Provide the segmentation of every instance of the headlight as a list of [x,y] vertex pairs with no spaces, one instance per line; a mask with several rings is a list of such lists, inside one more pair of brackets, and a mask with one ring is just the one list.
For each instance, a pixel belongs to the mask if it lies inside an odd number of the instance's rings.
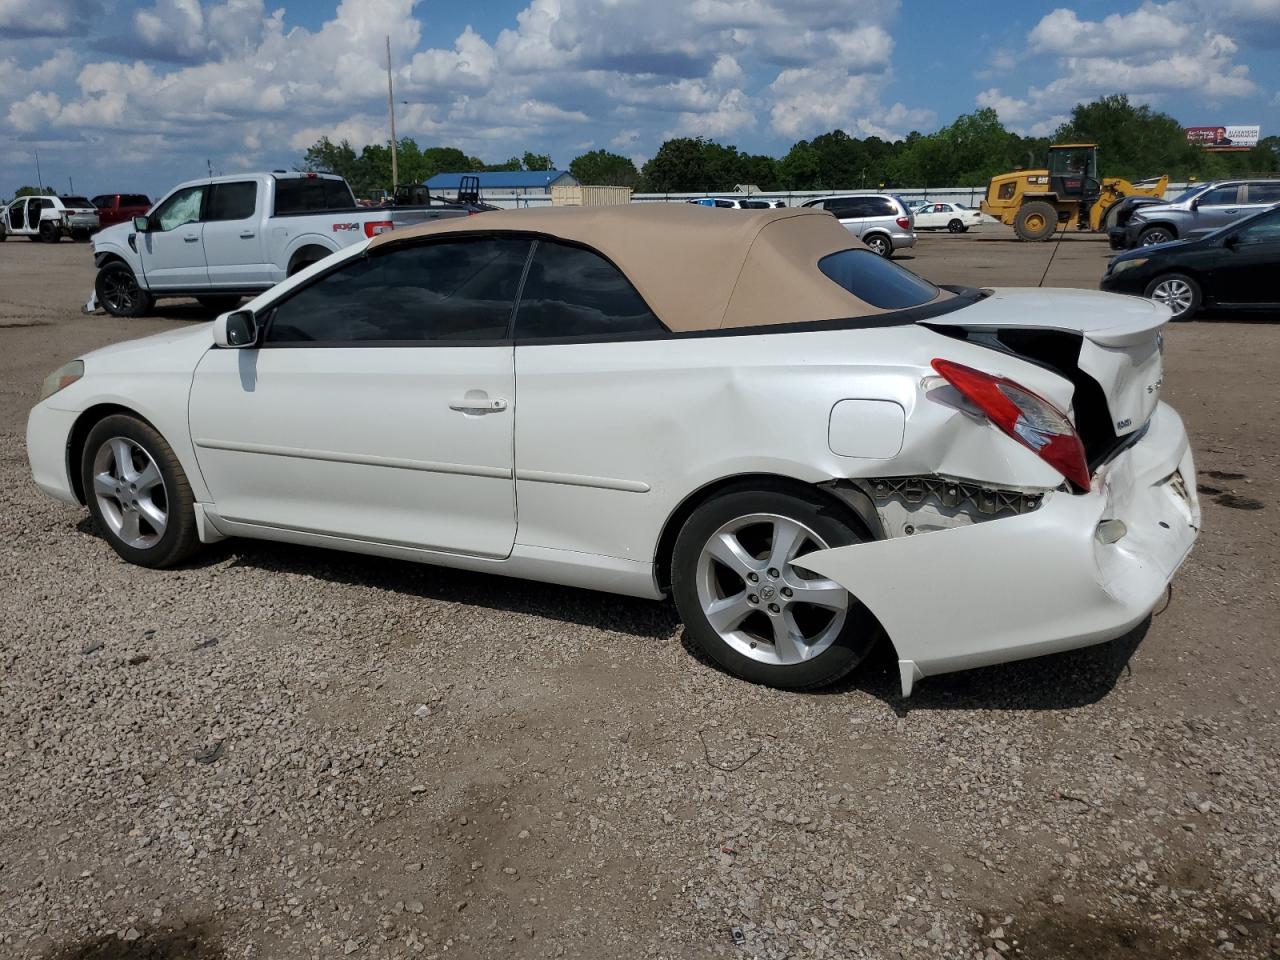
[[1112,272],[1113,275],[1118,274],[1130,269],[1143,265],[1148,262],[1149,258],[1144,257],[1127,260],[1122,260],[1115,263]]
[[74,360],[57,369],[43,380],[38,401],[42,401],[74,383],[84,376],[84,364],[82,360]]

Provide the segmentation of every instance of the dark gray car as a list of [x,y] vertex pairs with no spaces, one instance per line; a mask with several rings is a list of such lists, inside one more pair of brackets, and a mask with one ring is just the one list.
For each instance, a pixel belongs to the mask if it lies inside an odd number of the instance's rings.
[[1140,207],[1125,226],[1124,247],[1145,246],[1180,239],[1195,238],[1259,212],[1280,201],[1280,179],[1254,179],[1221,182],[1202,192],[1184,194],[1179,200],[1170,203]]

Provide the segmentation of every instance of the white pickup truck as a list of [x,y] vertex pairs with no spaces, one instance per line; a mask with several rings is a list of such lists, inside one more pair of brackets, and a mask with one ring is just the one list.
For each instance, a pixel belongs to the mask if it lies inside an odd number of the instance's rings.
[[224,311],[348,245],[394,228],[442,217],[466,216],[470,212],[463,206],[439,203],[429,207],[368,208],[358,206],[347,183],[340,177],[324,174],[278,172],[213,177],[180,184],[155,204],[146,216],[99,231],[91,243],[98,272],[93,295],[85,306],[86,313],[100,306],[112,315],[135,317],[147,314],[158,297],[193,297],[209,309]]

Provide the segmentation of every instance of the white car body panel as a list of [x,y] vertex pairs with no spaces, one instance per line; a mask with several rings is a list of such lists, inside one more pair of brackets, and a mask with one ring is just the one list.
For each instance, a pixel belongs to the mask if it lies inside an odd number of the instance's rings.
[[961,208],[954,204],[945,203],[928,203],[914,208],[914,224],[916,229],[946,229],[952,221],[958,221],[965,227],[975,227],[982,223],[983,218],[980,210]]

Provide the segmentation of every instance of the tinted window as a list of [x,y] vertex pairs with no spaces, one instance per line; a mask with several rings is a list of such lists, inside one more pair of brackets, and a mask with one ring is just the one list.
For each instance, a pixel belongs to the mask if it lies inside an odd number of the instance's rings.
[[60,198],[65,207],[84,208],[94,206],[87,198],[79,196],[64,196]]
[[860,198],[837,198],[825,201],[824,208],[838,217],[848,218],[861,216],[865,215],[865,204]]
[[166,199],[157,210],[154,216],[160,230],[168,231],[187,223],[199,222],[201,207],[205,189],[202,185],[179,190]]
[[121,206],[133,206],[150,207],[150,201],[148,197],[144,195],[121,195]]
[[1229,205],[1237,203],[1238,193],[1238,184],[1214,189],[1206,193],[1199,201],[1200,206],[1217,205]]
[[1271,203],[1280,202],[1280,183],[1272,182],[1268,183],[1252,183],[1248,185],[1248,199],[1250,203]]
[[665,329],[624,275],[613,265],[598,254],[582,248],[546,241],[538,241],[517,312],[516,339],[533,339],[606,336],[617,334],[661,332]]
[[771,207],[770,203],[762,200],[758,201],[754,200],[747,200],[741,202],[742,207],[750,209],[765,209]]
[[279,214],[287,214],[334,209],[342,209],[354,206],[354,199],[345,181],[318,177],[277,178],[276,185],[275,212]]
[[506,338],[514,300],[531,241],[523,239],[490,239],[484,238],[419,245],[361,257],[318,280],[275,307],[266,335],[266,342],[312,342],[335,343],[453,341],[482,341]]
[[1264,243],[1280,243],[1280,211],[1273,211],[1259,217],[1238,230],[1235,234],[1236,241],[1243,244]]
[[229,183],[216,183],[211,186],[209,204],[205,217],[205,221],[226,221],[247,219],[253,216],[256,204],[257,185],[254,181]]
[[828,255],[819,260],[818,266],[826,276],[860,299],[873,306],[884,309],[899,309],[921,305],[934,299],[939,292],[937,287],[903,268],[868,250],[852,249]]
[[113,196],[100,196],[93,197],[91,203],[96,207],[103,208],[108,208],[113,206]]
[[864,215],[871,216],[897,216],[899,213],[898,207],[891,198],[885,197],[866,197],[864,200],[868,212]]

